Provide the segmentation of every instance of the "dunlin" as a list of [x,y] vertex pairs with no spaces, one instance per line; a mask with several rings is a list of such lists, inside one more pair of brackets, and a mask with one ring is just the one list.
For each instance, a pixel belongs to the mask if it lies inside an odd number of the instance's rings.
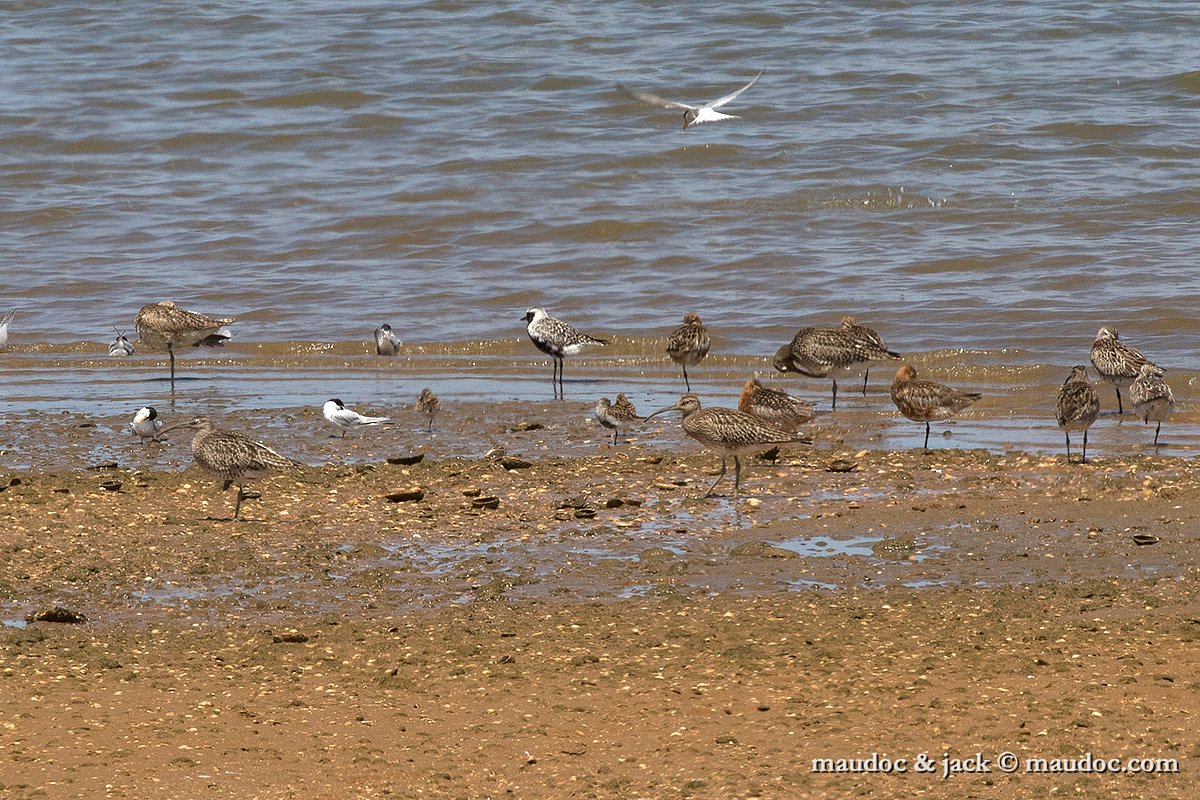
[[982,394],[964,392],[930,381],[919,379],[915,370],[906,363],[899,368],[891,386],[891,397],[898,410],[908,419],[925,423],[924,449],[928,451],[928,441],[930,430],[930,422],[949,419],[981,398]]
[[1058,425],[1065,433],[1068,463],[1071,459],[1070,431],[1083,431],[1083,446],[1081,463],[1085,463],[1089,428],[1097,419],[1099,412],[1099,402],[1097,393],[1089,381],[1086,367],[1081,365],[1073,367],[1071,373],[1058,391],[1056,407],[1056,417]]
[[685,385],[690,393],[690,382],[687,372],[687,367],[696,365],[708,354],[710,347],[710,335],[696,312],[689,312],[684,316],[682,325],[674,329],[668,337],[666,351],[673,362],[682,366]]

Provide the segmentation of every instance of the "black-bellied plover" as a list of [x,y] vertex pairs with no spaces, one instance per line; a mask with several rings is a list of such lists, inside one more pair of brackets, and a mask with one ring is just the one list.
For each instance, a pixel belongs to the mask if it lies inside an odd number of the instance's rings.
[[[859,324],[853,316],[845,315],[841,321],[841,330],[869,342],[881,348],[886,350],[886,346],[878,332],[871,327]],[[869,374],[869,362],[864,370],[862,393],[866,396]]]
[[762,421],[786,431],[793,432],[803,425],[811,421],[815,413],[814,407],[809,403],[794,397],[777,388],[768,386],[753,378],[746,381],[738,400],[738,410],[756,417]]
[[1128,387],[1138,375],[1142,366],[1151,362],[1140,351],[1120,341],[1117,331],[1106,325],[1099,330],[1091,348],[1091,361],[1102,380],[1113,385],[1118,399],[1118,414],[1123,414],[1123,406],[1120,390],[1122,386]]
[[632,89],[622,84],[618,84],[619,89],[634,98],[645,103],[669,109],[684,110],[683,119],[683,128],[700,123],[736,118],[736,115],[729,115],[714,110],[729,103],[755,84],[764,73],[761,69],[756,76],[738,90],[703,105],[697,106],[662,98],[656,95]]
[[1070,431],[1083,431],[1083,446],[1081,463],[1085,463],[1089,428],[1097,419],[1099,412],[1099,403],[1098,396],[1088,377],[1086,366],[1074,366],[1068,377],[1057,392],[1056,417],[1058,425],[1065,433],[1068,463],[1071,459]]
[[682,366],[685,385],[690,393],[690,382],[687,372],[687,367],[696,365],[708,354],[711,342],[709,334],[697,313],[689,312],[683,317],[683,324],[673,330],[668,337],[666,351],[673,362]]
[[235,322],[235,317],[217,318],[183,309],[171,301],[143,305],[134,319],[141,344],[152,349],[166,348],[170,361],[170,377],[173,385],[175,374],[175,346],[217,345],[233,336],[227,327]]
[[836,409],[838,378],[861,374],[871,361],[900,359],[900,355],[865,339],[842,330],[807,327],[797,332],[790,344],[780,348],[774,359],[774,368],[781,372],[797,372],[811,377],[832,379],[832,407]]
[[595,406],[595,419],[603,427],[613,431],[613,444],[616,445],[620,432],[627,429],[630,423],[644,419],[639,416],[633,403],[623,393],[619,393],[615,402],[611,404],[607,397],[601,398]]
[[125,331],[118,330],[114,325],[114,330],[116,337],[109,346],[107,354],[111,357],[126,357],[134,354],[134,348],[132,344],[126,336]]
[[714,408],[702,409],[699,398],[692,394],[685,394],[673,405],[650,414],[646,419],[673,410],[682,411],[682,427],[685,433],[705,447],[721,454],[721,470],[714,482],[705,493],[705,497],[709,497],[725,475],[727,457],[732,455],[735,463],[735,497],[740,491],[740,453],[752,450],[760,450],[771,445],[794,443],[811,443],[811,439],[767,424],[753,416],[729,408]]
[[227,490],[232,484],[239,486],[233,519],[240,520],[240,506],[243,500],[251,495],[245,492],[244,481],[272,472],[281,472],[304,468],[304,464],[281,455],[274,450],[239,433],[217,429],[210,419],[196,418],[187,422],[178,423],[160,430],[161,435],[182,427],[196,430],[191,442],[193,458],[196,464],[224,481],[222,490]]
[[431,432],[434,419],[440,408],[440,400],[428,387],[422,389],[416,401],[415,408],[417,412],[426,417],[427,421],[427,431]]
[[524,320],[527,324],[528,337],[538,349],[552,356],[554,365],[553,377],[555,397],[563,397],[563,361],[566,356],[579,354],[586,345],[607,345],[607,340],[594,337],[583,333],[566,323],[550,317],[542,307],[532,307],[527,310]]
[[374,336],[377,355],[384,356],[396,356],[402,345],[402,341],[393,331],[390,325],[386,323],[374,330]]
[[931,381],[919,379],[914,368],[906,364],[900,367],[891,385],[890,395],[900,413],[911,420],[925,423],[924,449],[928,451],[928,441],[930,430],[930,422],[949,419],[981,398],[981,394],[960,391]]
[[322,412],[325,419],[331,424],[342,431],[342,438],[345,438],[346,432],[364,427],[379,426],[391,421],[389,417],[379,416],[366,416],[346,407],[340,399],[332,398],[323,404]]
[[151,406],[146,406],[137,411],[131,423],[131,432],[141,438],[144,444],[148,441],[155,441],[163,427],[163,423],[155,408]]
[[1164,380],[1164,371],[1154,364],[1146,363],[1141,366],[1138,377],[1130,384],[1129,391],[1131,402],[1137,414],[1143,418],[1144,422],[1156,421],[1154,444],[1157,448],[1161,424],[1173,412],[1174,398],[1171,388]]
[[9,335],[9,326],[16,314],[16,311],[9,311],[0,316],[0,348],[7,346]]

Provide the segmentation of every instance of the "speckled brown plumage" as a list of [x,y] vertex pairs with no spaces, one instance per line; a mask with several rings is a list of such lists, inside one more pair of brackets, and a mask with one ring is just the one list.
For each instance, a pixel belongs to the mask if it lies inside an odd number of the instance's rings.
[[1162,423],[1171,414],[1174,404],[1173,392],[1164,379],[1164,371],[1155,365],[1148,363],[1141,366],[1138,376],[1129,387],[1130,398],[1136,412],[1146,422],[1157,421],[1154,443],[1157,448]]
[[1086,462],[1086,455],[1088,440],[1088,430],[1098,417],[1099,411],[1099,400],[1094,388],[1089,381],[1086,366],[1075,366],[1058,391],[1056,405],[1056,418],[1058,425],[1065,435],[1068,461],[1071,460],[1070,431],[1083,431],[1083,439],[1082,462]]
[[686,367],[696,365],[708,354],[711,343],[710,335],[696,312],[688,312],[683,318],[683,324],[676,328],[669,334],[666,347],[666,352],[674,363],[681,365],[687,389],[690,393],[690,382]]
[[[845,315],[841,321],[841,329],[845,332],[871,343],[886,350],[886,346],[878,332],[871,327],[859,324],[853,316]],[[866,395],[869,376],[869,364],[864,368],[862,393]]]
[[809,327],[799,330],[790,344],[779,349],[774,360],[775,369],[782,372],[797,372],[811,377],[830,378],[832,382],[832,407],[836,410],[837,378],[861,374],[871,361],[900,359],[900,355],[875,343],[843,330],[826,329]]
[[616,445],[619,433],[628,428],[629,423],[644,419],[639,416],[633,403],[623,393],[619,393],[615,402],[610,402],[608,398],[601,398],[597,403],[595,409],[595,418],[602,427],[613,431],[613,444]]
[[786,431],[793,432],[812,420],[815,410],[811,404],[794,397],[779,389],[765,385],[756,379],[748,379],[744,385],[738,401],[738,410]]
[[930,422],[948,419],[956,415],[982,397],[979,393],[964,392],[931,381],[919,379],[914,368],[906,364],[899,368],[891,386],[891,397],[898,410],[908,419],[925,423],[924,449],[928,450],[928,441],[930,430]]
[[427,417],[428,424],[427,430],[431,432],[434,418],[440,409],[440,399],[427,387],[420,392],[415,405],[417,412]]
[[1118,401],[1118,414],[1124,413],[1120,390],[1122,386],[1128,387],[1138,375],[1142,366],[1151,362],[1141,352],[1121,341],[1117,331],[1113,328],[1105,326],[1099,330],[1091,348],[1091,361],[1101,379],[1113,385]]
[[171,381],[175,376],[175,347],[180,346],[198,346],[202,344],[219,344],[231,336],[225,328],[236,321],[236,317],[216,318],[183,309],[171,301],[143,305],[134,320],[140,343],[147,349],[165,349],[169,355]]

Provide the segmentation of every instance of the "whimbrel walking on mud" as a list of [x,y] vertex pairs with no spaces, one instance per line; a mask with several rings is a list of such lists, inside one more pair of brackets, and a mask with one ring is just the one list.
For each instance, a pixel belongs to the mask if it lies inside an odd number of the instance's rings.
[[797,372],[811,377],[822,378],[829,377],[832,382],[832,407],[836,409],[838,379],[860,374],[873,361],[901,358],[898,354],[870,341],[842,330],[825,329],[809,327],[798,331],[790,344],[778,349],[774,361],[775,369],[781,372]]
[[765,385],[756,379],[751,379],[746,381],[739,397],[738,410],[755,417],[766,423],[792,433],[813,419],[815,411],[811,404],[794,397],[779,389]]
[[429,387],[422,389],[416,401],[415,407],[416,411],[427,418],[427,431],[431,432],[434,419],[440,408],[440,400]]
[[635,406],[624,393],[618,393],[615,404],[605,397],[598,400],[595,409],[595,418],[602,427],[613,430],[613,444],[616,445],[619,433],[628,427],[629,423],[644,419],[637,414]]
[[740,454],[750,450],[759,450],[771,445],[791,443],[812,443],[810,439],[765,423],[750,415],[732,409],[722,408],[702,409],[698,397],[692,394],[685,394],[673,405],[650,414],[647,418],[673,410],[682,411],[682,427],[685,433],[705,447],[720,453],[722,457],[720,474],[704,495],[708,497],[725,476],[727,457],[732,455],[735,465],[735,497],[740,493]]
[[239,486],[233,519],[240,520],[240,506],[244,498],[251,495],[244,490],[244,481],[271,472],[280,472],[303,468],[303,464],[281,455],[272,449],[241,434],[217,429],[210,419],[196,418],[190,421],[176,424],[160,430],[160,435],[179,428],[189,428],[195,430],[191,445],[193,457],[196,464],[224,481],[222,490],[226,490],[233,484]]
[[183,309],[170,300],[142,306],[135,318],[135,324],[141,343],[152,349],[167,349],[170,361],[170,377],[173,385],[175,377],[175,347],[180,346],[219,345],[233,336],[227,326],[235,322],[236,318],[217,318]]
[[1148,363],[1142,365],[1138,376],[1129,387],[1130,398],[1136,412],[1146,422],[1157,421],[1154,443],[1157,448],[1161,424],[1173,411],[1174,401],[1172,390],[1163,378],[1165,372],[1155,365]]
[[981,398],[982,394],[964,392],[930,381],[919,379],[914,368],[906,364],[897,371],[891,387],[891,397],[898,410],[908,419],[925,423],[924,449],[928,451],[928,441],[930,430],[930,422],[949,419]]
[[1071,459],[1070,442],[1070,431],[1083,431],[1083,446],[1081,463],[1086,463],[1086,454],[1088,439],[1088,430],[1098,417],[1099,411],[1099,403],[1098,396],[1089,380],[1086,367],[1081,365],[1072,368],[1071,373],[1058,391],[1056,406],[1056,417],[1058,425],[1065,433],[1068,463]]
[[547,312],[541,307],[530,307],[523,320],[527,322],[527,332],[531,341],[539,350],[552,356],[554,363],[554,372],[553,377],[555,397],[563,397],[562,378],[563,363],[565,356],[578,354],[587,345],[606,345],[607,341],[583,333],[566,323],[548,316]]
[[1099,330],[1091,349],[1091,360],[1101,379],[1113,385],[1118,399],[1118,414],[1123,414],[1123,407],[1120,390],[1122,386],[1128,387],[1139,374],[1142,366],[1151,362],[1138,350],[1121,341],[1115,329],[1105,326]]
[[697,313],[689,312],[683,317],[683,324],[673,330],[668,337],[666,351],[673,362],[682,366],[685,385],[690,393],[690,382],[687,372],[687,367],[696,365],[708,354],[711,342],[709,334]]

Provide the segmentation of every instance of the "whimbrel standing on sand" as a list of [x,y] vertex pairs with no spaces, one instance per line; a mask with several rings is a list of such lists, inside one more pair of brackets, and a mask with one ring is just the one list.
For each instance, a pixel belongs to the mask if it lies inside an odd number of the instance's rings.
[[908,419],[925,423],[925,438],[923,447],[927,451],[931,422],[949,419],[981,398],[982,394],[964,392],[930,381],[919,379],[914,368],[906,364],[898,370],[891,386],[891,397],[898,410]]
[[[887,349],[880,335],[872,328],[864,325],[858,324],[853,316],[847,315],[841,319],[841,330],[869,342],[881,348]],[[869,375],[869,363],[863,374],[863,394],[866,395]]]
[[384,356],[396,356],[403,342],[393,331],[390,325],[385,323],[374,331],[374,336],[377,355]]
[[523,319],[527,322],[527,332],[531,341],[539,350],[552,356],[554,365],[553,381],[556,398],[563,396],[562,379],[563,361],[565,356],[578,354],[587,345],[607,345],[607,341],[583,333],[566,323],[548,316],[547,312],[541,307],[530,307]]
[[427,429],[431,433],[434,419],[440,408],[440,400],[428,387],[422,389],[417,399],[415,406],[416,411],[426,417],[428,422]]
[[1086,366],[1079,365],[1072,368],[1071,373],[1058,391],[1056,406],[1056,417],[1058,426],[1065,432],[1068,463],[1071,459],[1070,444],[1070,431],[1083,431],[1083,446],[1081,463],[1086,463],[1086,452],[1088,440],[1088,430],[1098,417],[1099,411],[1099,400],[1094,388],[1089,381]]
[[685,385],[690,393],[690,382],[687,372],[687,367],[696,365],[706,356],[710,348],[710,335],[696,312],[689,312],[684,316],[682,325],[674,329],[668,337],[666,351],[673,362],[682,366]]
[[1101,379],[1113,385],[1118,399],[1118,414],[1124,414],[1120,391],[1121,386],[1128,387],[1139,374],[1142,366],[1151,362],[1139,351],[1121,341],[1115,329],[1105,326],[1099,330],[1091,349],[1091,360]]
[[241,434],[217,429],[210,419],[196,418],[190,421],[176,424],[160,430],[160,435],[179,428],[189,428],[195,430],[191,445],[193,457],[196,465],[224,480],[222,490],[227,490],[231,484],[237,484],[238,491],[233,520],[240,520],[240,506],[243,499],[251,495],[244,491],[243,481],[270,472],[288,471],[303,468],[303,464],[281,455],[272,449]]
[[135,325],[141,342],[146,346],[153,349],[165,348],[169,354],[171,383],[175,378],[175,346],[219,345],[232,336],[227,326],[235,322],[236,318],[216,318],[183,309],[171,301],[143,305],[135,318]]
[[646,419],[668,411],[677,410],[682,411],[682,426],[685,433],[707,448],[721,453],[722,458],[720,474],[704,495],[709,497],[725,475],[727,457],[732,455],[735,463],[735,497],[740,492],[740,453],[752,450],[760,450],[769,445],[792,443],[811,443],[812,440],[767,424],[754,417],[736,410],[724,408],[702,409],[699,399],[694,394],[685,394],[673,405],[650,414]]
[[774,361],[774,368],[781,372],[797,372],[811,377],[822,378],[829,377],[832,382],[832,407],[836,410],[837,378],[860,374],[873,360],[899,359],[900,355],[868,340],[842,330],[825,329],[808,327],[798,331],[790,344],[780,348],[777,352]]
[[1131,401],[1137,414],[1142,417],[1145,423],[1157,421],[1154,443],[1157,448],[1161,423],[1169,416],[1173,409],[1174,401],[1172,390],[1163,378],[1165,372],[1155,365],[1148,363],[1142,365],[1138,376],[1131,384],[1129,390]]
[[0,316],[0,349],[7,345],[9,333],[8,329],[10,324],[15,317],[16,311],[9,311]]
[[615,403],[611,402],[606,397],[599,399],[595,407],[595,418],[602,427],[613,430],[613,445],[617,444],[618,436],[621,431],[627,428],[629,423],[644,419],[637,414],[635,406],[624,393],[619,393]]
[[815,410],[811,404],[794,397],[779,389],[765,385],[756,379],[750,379],[745,383],[738,402],[738,410],[789,432],[793,432],[812,420]]

